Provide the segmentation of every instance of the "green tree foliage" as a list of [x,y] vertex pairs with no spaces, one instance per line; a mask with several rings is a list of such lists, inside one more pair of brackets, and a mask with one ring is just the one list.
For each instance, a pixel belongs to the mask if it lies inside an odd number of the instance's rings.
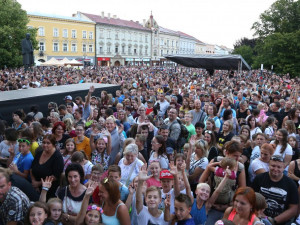
[[250,39],[248,38],[244,37],[236,41],[236,43],[234,45],[234,49],[238,48],[244,45],[249,46],[253,49],[255,47],[257,39],[253,38],[254,39]]
[[280,73],[289,73],[293,76],[299,76],[300,74],[300,30],[290,33],[275,33],[268,36],[257,43],[256,50],[258,54],[254,61],[254,67],[259,69],[260,64],[264,64],[264,68],[271,69],[271,65],[274,65],[274,71]]
[[26,11],[22,10],[20,5],[17,1],[13,0],[0,0],[0,46],[0,68],[3,68],[5,66],[12,68],[22,66],[21,41],[25,37],[26,33],[31,33],[31,41],[35,49],[37,47],[36,34],[36,29],[31,29],[27,28],[28,19]]
[[254,23],[252,27],[255,31],[254,35],[261,37],[266,37],[271,34],[276,33],[290,33],[300,29],[300,1],[296,0],[297,1],[291,0],[279,0],[272,4],[270,8],[260,15],[260,20]]
[[237,54],[241,55],[250,66],[252,65],[253,61],[253,50],[250,46],[246,45],[243,45],[238,47],[233,50],[233,54]]

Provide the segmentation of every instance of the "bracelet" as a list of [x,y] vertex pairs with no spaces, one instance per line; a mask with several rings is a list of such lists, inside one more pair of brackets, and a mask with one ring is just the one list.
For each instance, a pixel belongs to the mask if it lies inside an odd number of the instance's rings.
[[42,190],[49,191],[49,188],[45,187],[42,187]]

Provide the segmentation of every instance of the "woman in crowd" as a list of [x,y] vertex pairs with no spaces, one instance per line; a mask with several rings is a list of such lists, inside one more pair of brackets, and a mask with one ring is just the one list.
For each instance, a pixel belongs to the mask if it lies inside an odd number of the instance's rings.
[[183,100],[181,108],[180,106],[180,111],[184,111],[186,113],[190,111],[191,109],[189,105],[189,98],[184,97]]
[[122,124],[123,124],[124,130],[126,132],[130,129],[130,125],[127,121],[127,116],[125,110],[121,109],[122,110],[118,111],[117,117],[119,122]]
[[135,122],[138,124],[145,123],[146,114],[146,110],[144,106],[139,106],[138,109],[137,114],[138,112],[138,117],[135,118]]
[[[191,190],[194,192],[198,183],[198,181],[201,175],[205,169],[208,163],[207,154],[208,147],[207,142],[203,140],[199,140],[196,142],[192,139],[190,142],[190,148],[188,153],[186,162],[187,166],[188,169],[189,167],[189,174],[188,178],[190,182],[191,186]],[[194,153],[193,150],[192,150],[194,147]]]
[[18,138],[18,132],[16,129],[12,128],[6,128],[4,132],[5,140],[3,140],[0,144],[0,164],[1,164],[6,167],[8,157],[10,156],[9,150],[10,148],[14,149],[14,153],[16,154],[19,152],[18,147],[19,149],[17,140]]
[[42,124],[41,126],[40,122],[34,121],[36,122],[31,123],[30,127],[29,127],[33,133],[33,141],[36,141],[40,146],[42,143],[43,137],[43,133]]
[[84,124],[86,122],[83,117],[83,108],[77,108],[76,110],[75,108],[74,117],[74,124]]
[[66,129],[65,134],[68,135],[72,138],[73,138],[77,136],[76,133],[75,128],[73,124],[73,122],[71,118],[67,118],[63,120],[64,125],[65,123]]
[[86,188],[83,184],[84,178],[84,173],[83,169],[81,165],[76,163],[72,163],[67,167],[65,171],[65,175],[67,182],[68,185],[65,187],[60,189],[57,194],[58,198],[62,200],[63,204],[63,210],[62,219],[65,225],[66,224],[74,224],[76,219],[76,217],[80,210],[82,202],[83,199],[85,194]]
[[239,130],[239,125],[237,119],[234,117],[233,116],[232,110],[230,109],[226,109],[223,114],[222,122],[224,125],[225,121],[230,121],[232,123],[233,129],[232,127],[232,132],[234,135],[238,134]]
[[129,225],[130,223],[130,217],[126,205],[120,200],[120,196],[119,185],[116,181],[112,180],[108,180],[108,178],[104,178],[106,179],[102,180],[99,186],[99,196],[101,201],[103,202],[102,207],[103,208],[102,221],[103,224],[116,225]]
[[236,110],[237,117],[236,117],[239,123],[240,123],[240,119],[246,119],[250,114],[251,116],[251,113],[249,109],[248,110],[248,105],[247,101],[243,100],[239,103],[240,108]]
[[220,119],[217,116],[217,109],[215,105],[210,104],[207,109],[207,115],[205,119],[204,118],[204,123],[206,127],[206,122],[209,118],[214,120],[215,124],[215,131],[218,133],[220,129],[221,125]]
[[144,164],[142,161],[137,158],[138,154],[139,154],[138,147],[136,144],[130,144],[126,146],[123,153],[124,157],[119,161],[118,165],[121,169],[122,173],[121,174],[121,183],[125,184],[127,187],[138,174],[142,165]]
[[207,157],[209,162],[214,158],[218,156],[219,154],[219,152],[216,146],[216,138],[214,132],[210,131],[211,130],[206,130],[204,133],[204,140],[207,142],[208,146],[208,155]]
[[77,135],[74,139],[76,146],[77,151],[83,150],[89,159],[91,158],[91,152],[90,139],[85,136],[85,131],[84,124],[77,124],[75,128],[76,135]]
[[294,122],[291,120],[286,120],[283,124],[282,128],[285,128],[288,132],[288,136],[292,136],[296,137],[296,128]]
[[225,143],[231,140],[234,135],[232,132],[233,126],[232,122],[230,120],[226,120],[223,125],[222,128],[222,130],[219,135],[218,133],[217,140],[217,144],[218,150],[222,152],[223,147]]
[[160,163],[161,168],[166,169],[169,167],[169,160],[167,156],[166,148],[166,144],[163,137],[164,136],[158,135],[152,139],[152,150],[150,154],[149,161],[158,160]]
[[55,192],[59,184],[60,177],[63,171],[64,164],[63,159],[61,154],[55,147],[56,140],[54,135],[45,135],[43,140],[42,147],[42,151],[37,151],[31,166],[30,174],[32,182],[32,185],[35,189],[40,190],[42,183],[41,179],[45,179],[48,176],[53,176],[54,181],[52,186],[48,192],[47,198],[54,197]]
[[65,141],[70,138],[70,136],[66,134],[65,135],[66,128],[65,124],[62,122],[56,122],[53,127],[52,130],[52,135],[53,133],[56,141],[56,146],[57,150],[61,151],[64,147],[65,145]]
[[253,181],[256,176],[257,175],[261,173],[268,172],[269,170],[269,162],[275,150],[275,146],[271,144],[266,143],[262,145],[260,151],[260,157],[253,160],[249,167],[249,174],[250,182],[254,182]]
[[295,126],[297,129],[300,124],[300,118],[299,120],[300,110],[299,105],[298,107],[292,108],[290,111],[288,116],[287,116],[283,119],[283,123],[287,120],[292,120],[295,125]]
[[12,128],[13,128],[17,130],[19,130],[25,128],[26,128],[26,124],[24,123],[22,119],[23,117],[23,115],[21,111],[18,110],[14,112],[12,116],[14,123],[13,121]]
[[247,120],[247,123],[250,128],[250,137],[252,141],[252,137],[253,135],[258,133],[262,133],[262,130],[258,127],[255,117],[252,115],[250,115]]
[[234,222],[234,224],[240,224],[257,225],[261,225],[264,223],[261,223],[259,219],[256,215],[256,208],[255,210],[256,202],[256,198],[255,193],[253,189],[249,187],[241,187],[239,188],[238,188],[233,198],[233,207],[229,207],[225,212],[223,218]]

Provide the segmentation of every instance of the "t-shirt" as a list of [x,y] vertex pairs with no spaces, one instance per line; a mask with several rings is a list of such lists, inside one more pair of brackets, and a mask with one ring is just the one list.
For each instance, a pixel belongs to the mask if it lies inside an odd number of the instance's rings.
[[[7,143],[6,141],[2,141],[0,144],[0,157],[7,158],[11,155],[10,154],[8,150],[9,150],[10,146],[5,143]],[[19,154],[19,145],[17,141],[16,144],[14,146],[14,150],[15,156],[18,152]]]
[[[208,164],[208,159],[205,157],[202,158],[197,160],[196,160],[195,156],[196,157],[195,153],[192,153],[190,161],[189,175],[192,175],[196,169],[197,168],[199,167],[200,168],[204,170],[205,170]],[[194,183],[198,183],[198,181],[199,177],[197,178],[193,181],[190,181]]]
[[154,186],[161,188],[161,182],[157,180],[153,177],[151,177],[145,182],[147,183],[147,187]]
[[193,117],[192,124],[195,125],[198,121],[203,123],[206,116],[206,113],[205,112],[201,110],[198,112],[194,111],[196,110],[191,110],[190,113],[192,113]]
[[227,142],[231,140],[234,135],[232,132],[231,132],[225,136],[224,137],[224,133],[222,132],[218,135],[217,140],[217,142],[221,147]]
[[177,222],[177,225],[195,225],[194,219],[192,218],[184,220],[182,220]]
[[264,196],[266,200],[267,205],[268,205],[264,212],[266,216],[269,216],[273,218],[279,215],[289,208],[289,204],[298,204],[299,202],[297,191],[297,187],[294,181],[284,175],[280,181],[274,182],[271,180],[268,172],[261,174],[257,175],[254,180],[252,186],[255,192],[258,192]]
[[28,170],[29,171],[31,167],[32,162],[34,158],[31,153],[30,151],[28,154],[24,155],[20,153],[19,154],[15,156],[14,160],[16,160],[16,164],[18,168],[19,171],[23,173],[24,173],[25,170]]
[[156,160],[158,160],[162,169],[168,169],[169,167],[169,161],[166,155],[164,154],[160,156],[156,157],[154,157],[154,152],[153,150],[150,156],[149,161],[151,164],[151,161]]
[[189,133],[188,136],[187,140],[189,140],[191,136],[196,134],[195,128],[196,127],[192,124],[188,125],[189,126],[185,125],[185,126],[187,129]]
[[258,158],[254,159],[256,160],[253,160],[249,167],[249,169],[248,169],[250,181],[253,182],[253,181],[256,176],[255,172],[260,169],[264,169],[266,171],[264,172],[269,172],[269,163],[266,163],[262,161]]
[[196,225],[202,224],[206,224],[205,223],[207,219],[205,204],[203,204],[203,206],[199,209],[197,206],[197,202],[195,198],[194,201],[190,214],[191,213],[192,216]]
[[76,144],[76,148],[78,152],[79,151],[84,150],[84,151],[88,158],[89,159],[91,158],[91,154],[90,139],[84,136],[84,137],[83,141],[79,143],[78,140],[77,136],[76,138],[75,136],[74,140]]
[[[288,144],[287,145],[287,146],[285,150],[284,149],[283,153],[279,153],[281,152],[282,145],[277,145],[275,151],[273,155],[281,155],[284,159],[286,155],[290,155],[291,156],[293,155],[293,151],[291,146]],[[271,143],[275,143],[273,142],[275,141],[271,142]]]
[[251,153],[250,160],[250,164],[254,161],[252,160],[256,160],[255,159],[260,157],[260,147],[259,146],[255,146],[252,151]]
[[[121,174],[121,178],[120,182],[126,185],[127,186],[131,183],[133,179],[137,176],[140,170],[140,169],[144,163],[140,160],[136,158],[135,162],[134,160],[130,165],[125,165],[124,162],[124,158],[122,158],[118,164],[118,165],[121,169],[122,173]],[[128,179],[128,183],[127,181]],[[132,168],[133,167],[135,168]]]
[[164,221],[164,213],[162,212],[159,217],[153,217],[149,212],[147,207],[145,206],[143,206],[143,208],[137,216],[137,224],[142,225],[168,225],[169,223]]

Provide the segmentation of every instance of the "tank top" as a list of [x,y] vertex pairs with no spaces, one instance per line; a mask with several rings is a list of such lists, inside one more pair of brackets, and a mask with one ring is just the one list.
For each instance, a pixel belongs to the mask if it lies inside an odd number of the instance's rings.
[[115,213],[113,216],[106,216],[103,212],[102,217],[102,222],[103,224],[112,225],[120,225],[120,223],[117,217],[117,212],[120,205],[124,205],[124,203],[120,203],[116,208]]
[[[233,221],[234,218],[236,214],[236,210],[234,208],[229,215],[228,218],[229,221]],[[254,215],[256,214],[252,214],[251,219],[248,223],[247,225],[252,225],[256,216]]]
[[[295,176],[300,177],[300,172],[297,161],[298,160],[294,160],[295,164],[294,173]],[[296,182],[297,186],[299,186],[298,182]]]

